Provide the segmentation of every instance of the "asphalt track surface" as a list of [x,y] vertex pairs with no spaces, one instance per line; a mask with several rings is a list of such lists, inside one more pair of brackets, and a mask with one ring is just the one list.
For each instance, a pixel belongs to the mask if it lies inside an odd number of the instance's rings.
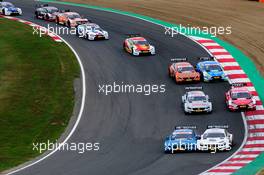
[[[224,92],[229,89],[228,83],[200,83],[203,87],[205,92],[211,97],[213,104],[213,113],[209,115],[184,115],[181,105],[181,96],[185,92],[184,85],[176,85],[172,79],[168,78],[167,67],[172,57],[187,57],[194,65],[197,61],[196,57],[207,56],[207,52],[198,45],[186,37],[179,35],[173,38],[164,35],[165,30],[159,26],[137,19],[112,13],[82,8],[53,4],[62,9],[69,9],[74,10],[95,22],[109,32],[111,38],[107,41],[89,41],[73,36],[67,35],[62,37],[70,43],[80,56],[85,69],[87,93],[84,112],[78,128],[68,142],[100,142],[100,150],[88,152],[81,154],[71,151],[59,151],[37,164],[14,174],[27,175],[108,175],[169,175],[173,174],[186,175],[198,174],[224,160],[237,150],[243,141],[244,133],[243,121],[240,113],[231,113],[226,110],[224,100]],[[228,124],[230,132],[234,134],[235,145],[231,151],[213,154],[209,153],[182,153],[171,155],[163,154],[163,143],[165,136],[171,133],[175,125],[196,125],[199,133],[203,132],[209,124]],[[129,84],[166,84],[166,93],[147,96],[131,93],[104,95],[98,93],[98,85],[110,84],[114,82]],[[134,57],[124,52],[122,48],[122,43],[127,33],[139,33],[144,36],[156,47],[157,55],[148,57]],[[28,20],[47,27],[48,22],[34,19],[35,2],[31,0],[12,0],[13,3],[22,8],[24,14],[20,18]]]

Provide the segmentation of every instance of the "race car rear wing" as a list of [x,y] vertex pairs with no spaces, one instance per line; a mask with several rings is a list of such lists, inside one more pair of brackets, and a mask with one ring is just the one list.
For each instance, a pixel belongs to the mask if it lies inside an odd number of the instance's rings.
[[171,62],[182,62],[187,61],[187,58],[173,58],[172,57]]
[[216,128],[223,129],[227,129],[230,127],[227,125],[208,125],[207,128],[208,129]]
[[197,58],[201,61],[214,61],[214,57],[199,57]]
[[127,38],[138,37],[142,36],[139,34],[125,34]]
[[233,83],[232,82],[231,87],[242,87],[247,86],[247,83]]
[[185,125],[187,126],[175,126],[175,129],[196,129],[197,127],[193,125],[194,126],[190,125]]
[[193,86],[189,87],[185,87],[185,90],[202,90],[204,88],[201,86]]
[[[48,7],[50,5],[48,4],[36,4],[35,8],[36,7],[37,8]],[[1,3],[1,0],[0,1]]]

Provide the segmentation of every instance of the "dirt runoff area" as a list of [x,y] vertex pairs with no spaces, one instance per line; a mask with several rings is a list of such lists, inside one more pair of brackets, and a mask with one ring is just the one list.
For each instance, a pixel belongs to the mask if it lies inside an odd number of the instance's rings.
[[234,45],[242,51],[249,57],[254,60],[255,64],[264,76],[264,3],[260,3],[255,1],[243,0],[62,0],[65,1],[74,2],[113,8],[116,9],[134,12],[177,24],[181,24],[186,26],[213,27],[211,26],[222,27],[232,26],[232,35],[219,35],[218,37]]

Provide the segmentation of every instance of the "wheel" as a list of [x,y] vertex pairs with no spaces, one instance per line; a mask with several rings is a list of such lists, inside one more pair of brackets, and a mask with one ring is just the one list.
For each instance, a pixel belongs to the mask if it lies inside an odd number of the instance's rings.
[[49,16],[47,14],[44,16],[44,20],[49,20]]
[[70,27],[71,27],[71,25],[70,21],[67,21],[67,26]]
[[6,16],[5,10],[4,8],[2,12],[4,16],[5,14]]
[[56,17],[55,22],[55,23],[60,24],[59,21],[59,17]]

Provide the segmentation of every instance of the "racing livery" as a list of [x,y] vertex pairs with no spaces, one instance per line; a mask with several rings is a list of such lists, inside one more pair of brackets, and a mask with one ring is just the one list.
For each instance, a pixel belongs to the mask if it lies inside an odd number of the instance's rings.
[[256,101],[250,91],[245,87],[243,87],[243,84],[233,84],[231,88],[225,95],[225,99],[227,107],[230,111],[245,110],[256,110]]
[[182,100],[184,111],[186,114],[197,113],[203,112],[207,113],[211,113],[212,111],[212,104],[209,100],[209,96],[204,93],[203,91],[197,90],[187,91],[182,97]]
[[[173,61],[168,67],[168,72],[169,76],[175,79],[176,83],[187,82],[199,82],[200,80],[200,75],[199,73],[195,71],[194,67],[188,62],[185,61],[188,59],[184,58],[176,58],[170,60]],[[175,60],[177,62],[174,62]]]
[[69,10],[66,11],[61,13],[59,13],[57,14],[55,20],[55,21],[57,24],[61,24],[65,25],[69,27],[76,27],[77,25],[84,24],[89,22],[89,20],[85,18],[82,18],[78,13],[74,12],[69,12]]
[[233,135],[228,132],[227,130],[228,126],[224,125],[226,126],[208,126],[208,129],[201,135],[201,139],[197,141],[197,148],[202,151],[227,151],[231,150],[233,142]]
[[164,144],[164,149],[165,153],[174,153],[177,151],[196,151],[197,149],[197,140],[201,138],[195,133],[194,129],[196,129],[196,127],[194,126],[178,126],[180,127],[175,127],[175,129],[172,134],[166,137]]
[[216,61],[210,60],[210,58],[203,58],[203,57],[199,59],[201,60],[205,60],[208,59],[208,61],[203,61],[199,62],[196,66],[196,70],[200,73],[201,77],[201,79],[205,82],[207,82],[215,80],[220,80],[227,81],[227,77],[224,73],[224,72],[220,64]]
[[86,24],[78,25],[77,28],[77,34],[80,38],[81,37],[85,38],[89,40],[106,39],[109,39],[109,35],[108,32],[100,28],[100,26],[94,23],[88,23]]
[[148,54],[151,55],[155,55],[155,47],[148,42],[144,37],[140,37],[140,35],[136,34],[129,34],[128,37],[130,38],[125,39],[124,43],[123,44],[123,49],[129,53],[135,56],[144,55]]
[[22,15],[22,11],[21,8],[15,7],[12,3],[8,2],[0,2],[0,13],[2,13],[2,14],[7,16],[14,15]]
[[55,21],[56,17],[56,15],[60,14],[59,13],[59,9],[55,7],[49,6],[47,4],[42,6],[41,6],[35,10],[35,17],[38,19],[42,19],[50,21]]

